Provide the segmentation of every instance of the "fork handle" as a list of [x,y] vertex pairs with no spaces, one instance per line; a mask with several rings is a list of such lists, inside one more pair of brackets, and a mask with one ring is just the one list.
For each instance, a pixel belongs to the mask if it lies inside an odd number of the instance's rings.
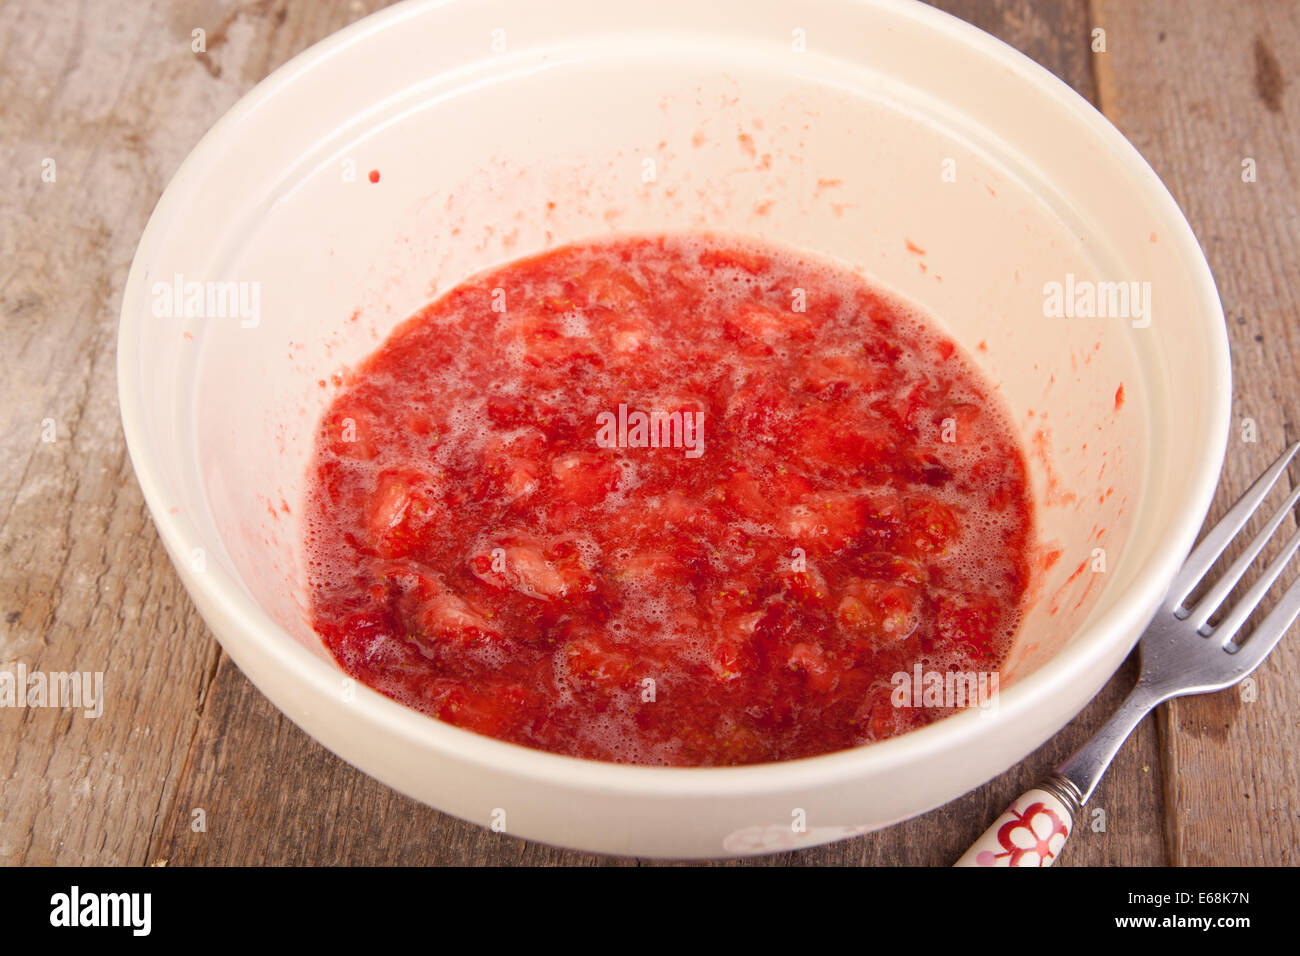
[[1147,713],[1167,697],[1142,680],[1097,734],[1035,787],[1018,798],[954,865],[959,867],[1034,866],[1051,866],[1058,858],[1073,829],[1077,817],[1121,746]]
[[959,867],[1050,866],[1055,861],[1073,829],[1075,818],[1081,806],[1071,784],[1053,773],[1038,786],[1025,792],[1000,816],[953,866]]

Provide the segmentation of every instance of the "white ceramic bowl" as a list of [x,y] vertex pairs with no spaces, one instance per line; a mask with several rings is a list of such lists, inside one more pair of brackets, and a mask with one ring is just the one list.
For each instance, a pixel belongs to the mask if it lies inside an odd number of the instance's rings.
[[[1113,127],[1067,87],[1011,48],[951,17],[913,3],[660,0],[652,4],[567,0],[543,4],[457,0],[403,4],[353,25],[281,67],[218,122],[177,172],[145,230],[124,293],[118,352],[120,400],[129,453],[158,529],[194,602],[230,656],[282,711],[331,750],[387,784],[450,813],[486,825],[500,809],[512,834],[589,851],[695,858],[815,843],[899,820],[944,803],[1006,769],[1058,730],[1096,693],[1129,651],[1198,530],[1216,483],[1229,425],[1229,359],[1220,303],[1196,239],[1156,175]],[[927,308],[998,384],[1028,447],[1042,541],[1064,555],[1035,581],[1036,598],[1006,668],[997,711],[970,711],[876,745],[795,762],[728,769],[669,769],[608,765],[528,750],[442,724],[346,680],[308,626],[298,517],[315,421],[335,391],[332,374],[369,353],[400,319],[474,270],[559,243],[610,232],[702,227],[771,238],[840,258]],[[1150,282],[1151,322],[1045,316],[1045,284],[1077,280]],[[179,282],[248,282],[245,312],[213,302],[206,317],[176,318],[165,299]],[[807,833],[791,832],[794,811],[806,813]],[[1092,571],[1095,548],[1105,549],[1105,572]]]

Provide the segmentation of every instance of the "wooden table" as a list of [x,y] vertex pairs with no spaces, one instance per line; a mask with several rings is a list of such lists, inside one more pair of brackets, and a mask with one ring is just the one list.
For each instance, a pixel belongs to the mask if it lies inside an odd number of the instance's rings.
[[[155,534],[125,452],[116,402],[114,343],[120,295],[136,242],[164,185],[201,134],[245,91],[288,58],[379,5],[375,0],[152,0],[8,0],[0,24],[0,314],[0,417],[6,442],[0,457],[0,668],[106,671],[108,704],[98,721],[56,709],[0,709],[0,864],[636,863],[572,853],[485,831],[404,798],[343,763],[282,717],[231,663],[196,614]],[[1258,423],[1258,443],[1232,439],[1214,517],[1297,432],[1300,396],[1300,88],[1300,4],[1275,0],[944,0],[939,4],[1020,48],[1092,100],[1134,142],[1169,186],[1205,247],[1222,293],[1233,349],[1234,417]],[[1167,704],[1127,742],[1090,806],[1105,811],[1104,833],[1081,826],[1062,864],[1300,864],[1300,683],[1300,635],[1291,635],[1256,676],[1254,700],[1234,691]],[[787,864],[945,864],[951,862],[1018,792],[1095,731],[1136,679],[1132,660],[1067,729],[1012,770],[941,809],[875,834],[826,847],[748,862]],[[191,30],[206,29],[206,54],[191,52]],[[1242,160],[1256,160],[1257,182],[1242,182]],[[45,159],[55,160],[56,182],[41,178]],[[1092,52],[1095,29],[1105,30],[1105,52]],[[192,826],[201,808],[207,831]]]

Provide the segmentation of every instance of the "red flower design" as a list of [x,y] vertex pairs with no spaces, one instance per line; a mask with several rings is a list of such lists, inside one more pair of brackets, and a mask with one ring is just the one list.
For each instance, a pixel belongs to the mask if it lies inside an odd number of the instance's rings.
[[1042,802],[1036,802],[1025,808],[1023,812],[1018,812],[1014,806],[1007,811],[1013,817],[1000,827],[997,834],[998,843],[1004,848],[1002,852],[992,855],[995,860],[1006,858],[1008,866],[1045,866],[1050,864],[1069,836],[1069,827],[1055,811]]

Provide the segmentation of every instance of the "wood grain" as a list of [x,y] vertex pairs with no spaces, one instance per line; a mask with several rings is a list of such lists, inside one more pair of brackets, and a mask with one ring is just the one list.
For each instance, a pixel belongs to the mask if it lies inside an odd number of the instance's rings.
[[[9,2],[0,36],[0,155],[5,176],[0,218],[0,418],[12,452],[0,460],[0,667],[21,660],[30,668],[104,670],[108,702],[98,721],[55,710],[0,711],[0,863],[625,864],[490,833],[403,798],[336,759],[278,713],[225,657],[192,609],[154,533],[126,459],[116,409],[113,345],[120,291],[139,233],[167,179],[207,127],[258,80],[296,53],[380,4],[302,0],[104,4],[86,0]],[[1164,175],[1207,248],[1232,319],[1239,411],[1259,420],[1260,444],[1231,453],[1227,482],[1236,491],[1276,450],[1295,415],[1296,329],[1296,142],[1293,94],[1298,38],[1294,14],[1262,20],[1281,5],[1257,3],[1244,18],[1213,2],[1036,3],[1029,0],[945,0],[941,5],[1025,51],[1104,108]],[[1297,792],[1295,694],[1281,678],[1296,662],[1293,647],[1260,674],[1258,702],[1237,706],[1214,700],[1177,704],[1161,724],[1148,720],[1125,747],[1090,806],[1107,811],[1105,831],[1079,827],[1064,864],[1295,861]],[[1099,727],[1135,679],[1132,661],[1068,728],[1018,767],[941,809],[878,833],[827,847],[737,864],[818,865],[945,864],[954,860],[1011,799]],[[1230,181],[1243,149],[1260,159],[1261,181],[1244,191]],[[1094,56],[1087,45],[1094,24],[1108,30],[1108,53]],[[1262,53],[1251,36],[1220,32],[1239,19],[1265,39]],[[208,32],[204,55],[189,50],[194,28]],[[41,161],[57,160],[57,182],[41,182]],[[1197,64],[1231,62],[1225,81]],[[41,442],[42,420],[56,421],[57,441]]]
[[[1209,520],[1214,522],[1287,443],[1300,437],[1300,394],[1296,386],[1300,345],[1300,90],[1290,87],[1300,73],[1300,6],[1266,1],[1183,4],[1101,0],[1095,18],[1108,32],[1108,53],[1097,58],[1099,90],[1105,112],[1151,162],[1187,215],[1214,272],[1227,318],[1233,357],[1235,430],[1229,444],[1221,487]],[[1247,703],[1237,691],[1172,702],[1161,716],[1163,765],[1178,771],[1167,775],[1164,823],[1170,861],[1177,864],[1300,863],[1300,763],[1296,751],[1300,688],[1292,678],[1300,664],[1300,643],[1292,633],[1254,676],[1258,699]],[[1243,183],[1243,159],[1255,160],[1258,181]],[[1243,441],[1245,418],[1255,421],[1258,441]],[[1289,518],[1277,538],[1295,525]]]
[[[0,410],[8,452],[0,458],[0,662],[45,671],[103,671],[106,699],[103,717],[94,720],[66,710],[0,710],[0,775],[4,790],[0,863],[139,862],[173,797],[218,648],[193,610],[154,534],[123,447],[115,397],[114,338],[119,291],[136,242],[164,180],[192,136],[163,149],[151,150],[146,131],[162,119],[139,108],[146,63],[127,69],[132,56],[158,29],[154,11],[141,6],[111,13],[94,4],[7,6],[0,74],[0,166],[4,171],[4,211],[0,219],[0,351],[4,397]],[[42,182],[42,160],[55,160],[55,182]],[[43,421],[52,420],[54,442],[42,441]]]

